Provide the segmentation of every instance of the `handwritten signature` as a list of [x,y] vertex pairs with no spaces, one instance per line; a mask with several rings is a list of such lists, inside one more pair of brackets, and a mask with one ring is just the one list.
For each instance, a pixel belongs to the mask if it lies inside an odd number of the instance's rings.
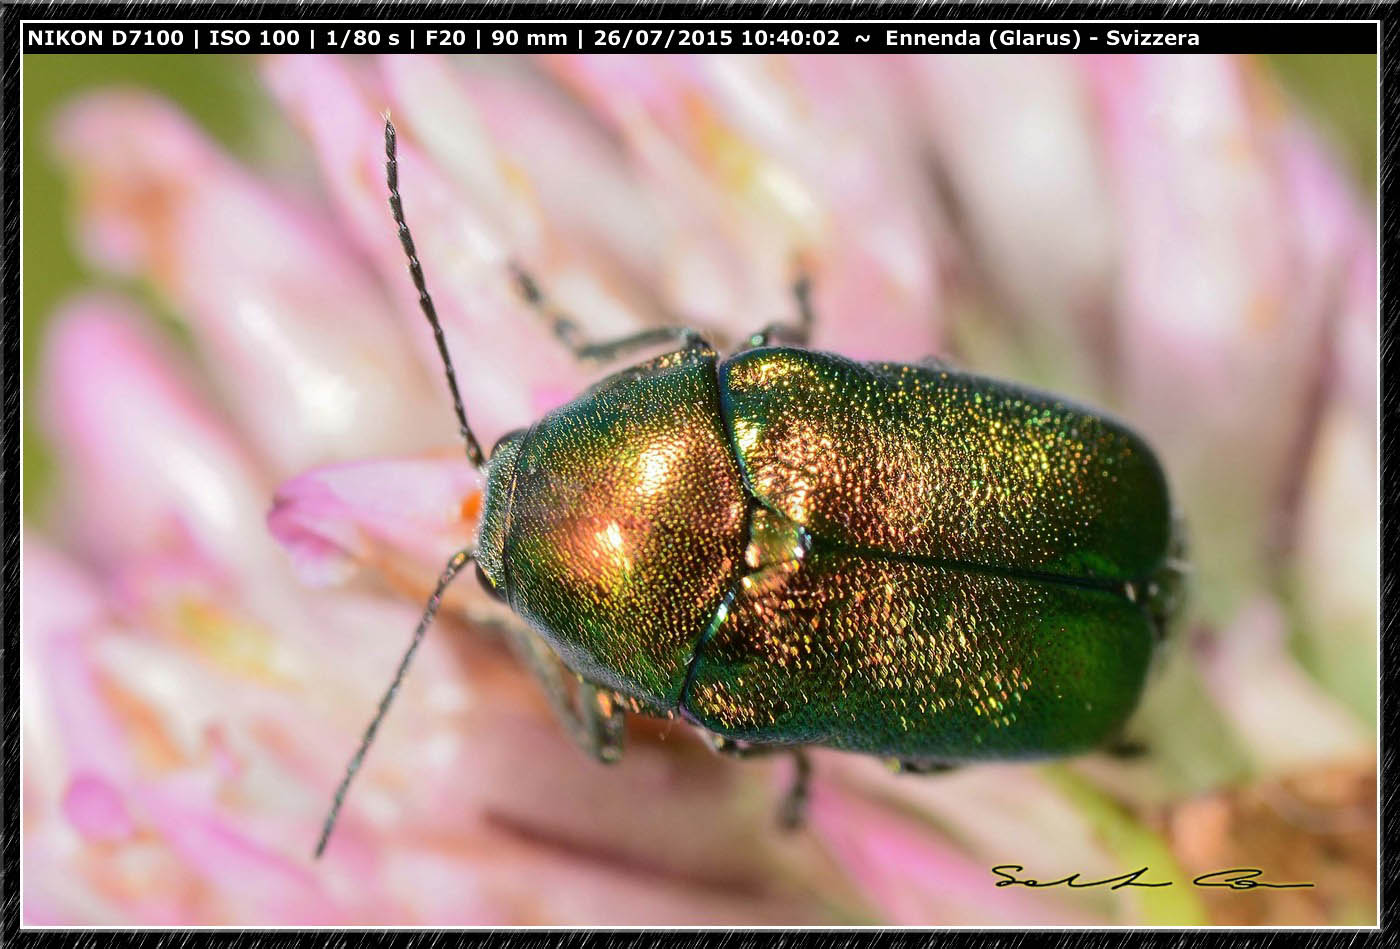
[[[1089,881],[1081,880],[1081,874],[1075,873],[1057,880],[1045,881],[1018,878],[1014,873],[1024,873],[1025,869],[1022,865],[1004,864],[991,868],[991,872],[1001,878],[994,885],[998,887],[1021,886],[1037,888],[1064,886],[1072,888],[1087,888],[1107,886],[1114,891],[1123,887],[1163,887],[1175,885],[1173,880],[1149,882],[1139,879],[1150,872],[1147,866],[1122,875]],[[1192,884],[1199,887],[1221,887],[1237,890],[1264,888],[1280,889],[1314,887],[1314,882],[1275,883],[1258,879],[1265,871],[1257,868],[1230,868],[1202,874],[1192,880]]]

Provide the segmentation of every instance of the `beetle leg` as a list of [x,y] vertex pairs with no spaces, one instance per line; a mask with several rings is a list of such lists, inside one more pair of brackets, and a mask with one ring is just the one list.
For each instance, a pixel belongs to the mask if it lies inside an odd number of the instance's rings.
[[[511,627],[509,639],[516,652],[539,682],[547,700],[568,735],[582,751],[601,763],[612,763],[621,759],[626,715],[609,693],[594,684],[578,678],[563,662],[542,638],[532,632]],[[576,688],[570,688],[572,679]]]
[[621,758],[625,727],[625,714],[610,692],[587,680],[580,680],[577,695],[589,740],[588,749],[593,756],[604,763],[614,763]]
[[935,371],[948,371],[953,369],[953,363],[947,359],[943,357],[935,355],[929,355],[917,360],[915,365]]
[[1122,760],[1131,760],[1141,758],[1149,754],[1150,750],[1145,743],[1125,738],[1117,738],[1102,749],[1109,756]]
[[942,773],[956,769],[956,765],[932,761],[922,761],[898,759],[890,759],[889,764],[896,773],[907,774],[916,774],[920,775]]
[[730,757],[741,759],[767,756],[781,750],[781,746],[756,744],[737,741],[717,734],[707,733],[706,738],[712,749],[718,753]]
[[524,301],[546,320],[554,335],[581,361],[600,363],[609,362],[628,353],[674,343],[685,349],[709,349],[711,345],[695,330],[679,326],[654,327],[615,339],[600,342],[587,340],[575,322],[564,313],[551,305],[533,277],[519,265],[511,264],[511,269]]
[[784,745],[769,745],[740,742],[719,735],[711,734],[707,736],[712,748],[718,753],[740,759],[756,758],[781,753],[792,754],[794,762],[794,779],[785,795],[779,810],[779,826],[785,830],[797,830],[804,824],[812,770],[810,760],[803,748]]
[[805,822],[812,768],[809,757],[803,749],[796,748],[792,750],[795,771],[793,780],[785,796],[779,812],[779,821],[782,828],[790,831],[800,829]]
[[798,319],[796,323],[788,322],[772,322],[753,334],[746,339],[740,350],[766,346],[775,338],[799,347],[808,345],[811,332],[815,322],[815,315],[811,300],[811,281],[804,273],[794,282],[793,291],[797,305]]

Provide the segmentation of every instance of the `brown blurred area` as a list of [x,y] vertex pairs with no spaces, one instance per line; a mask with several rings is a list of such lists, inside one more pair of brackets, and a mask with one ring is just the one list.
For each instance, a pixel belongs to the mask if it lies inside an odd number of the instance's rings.
[[1253,866],[1264,871],[1256,880],[1278,883],[1312,882],[1313,887],[1284,889],[1212,887],[1197,888],[1213,924],[1235,926],[1377,925],[1377,773],[1375,760],[1353,759],[1187,800],[1162,812],[1155,821],[1184,870],[1194,876],[1238,867],[1239,854],[1250,854]]

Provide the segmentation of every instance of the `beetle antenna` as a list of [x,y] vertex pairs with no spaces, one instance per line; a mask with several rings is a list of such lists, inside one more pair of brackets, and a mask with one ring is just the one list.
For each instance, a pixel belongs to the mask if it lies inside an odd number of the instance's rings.
[[475,550],[466,549],[458,552],[449,560],[439,579],[434,592],[428,601],[408,647],[401,660],[392,682],[380,702],[377,712],[363,735],[360,745],[352,758],[334,795],[331,807],[324,822],[320,837],[314,852],[315,859],[321,857],[336,823],[350,783],[360,768],[381,724],[405,677],[409,665],[439,607],[446,589],[458,573],[475,558]]
[[461,435],[464,441],[468,459],[479,470],[485,461],[483,452],[467,421],[454,370],[442,328],[431,297],[427,289],[422,269],[403,210],[401,197],[398,188],[398,176],[396,154],[396,129],[385,112],[386,179],[389,192],[389,202],[398,231],[401,244],[408,259],[408,268],[418,294],[421,309],[432,327],[437,347],[443,363]]

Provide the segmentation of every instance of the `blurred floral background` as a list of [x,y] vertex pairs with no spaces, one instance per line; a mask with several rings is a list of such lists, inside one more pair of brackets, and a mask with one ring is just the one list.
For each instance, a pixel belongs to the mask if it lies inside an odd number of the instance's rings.
[[[24,62],[23,914],[27,924],[1374,924],[1377,647],[1375,57],[1074,57],[383,59],[30,56]],[[1192,531],[1193,601],[1130,729],[1146,756],[968,768],[943,776],[902,778],[869,759],[818,752],[808,828],[783,835],[774,819],[790,763],[721,760],[681,723],[633,719],[623,763],[603,768],[573,749],[497,632],[507,617],[467,578],[454,590],[368,760],[324,860],[309,859],[325,807],[445,558],[472,538],[481,483],[463,460],[430,334],[419,315],[384,199],[381,112],[399,124],[403,196],[478,433],[486,445],[582,389],[601,372],[575,366],[512,291],[505,262],[521,260],[593,336],[679,319],[732,340],[792,310],[787,286],[799,260],[815,277],[816,345],[860,358],[944,358],[1108,408],[1145,433],[1162,455]],[[1146,866],[1168,889],[997,889],[990,867],[1010,863],[1041,879],[1112,876]],[[1237,866],[1315,888],[1243,892],[1190,886],[1195,875]]]

